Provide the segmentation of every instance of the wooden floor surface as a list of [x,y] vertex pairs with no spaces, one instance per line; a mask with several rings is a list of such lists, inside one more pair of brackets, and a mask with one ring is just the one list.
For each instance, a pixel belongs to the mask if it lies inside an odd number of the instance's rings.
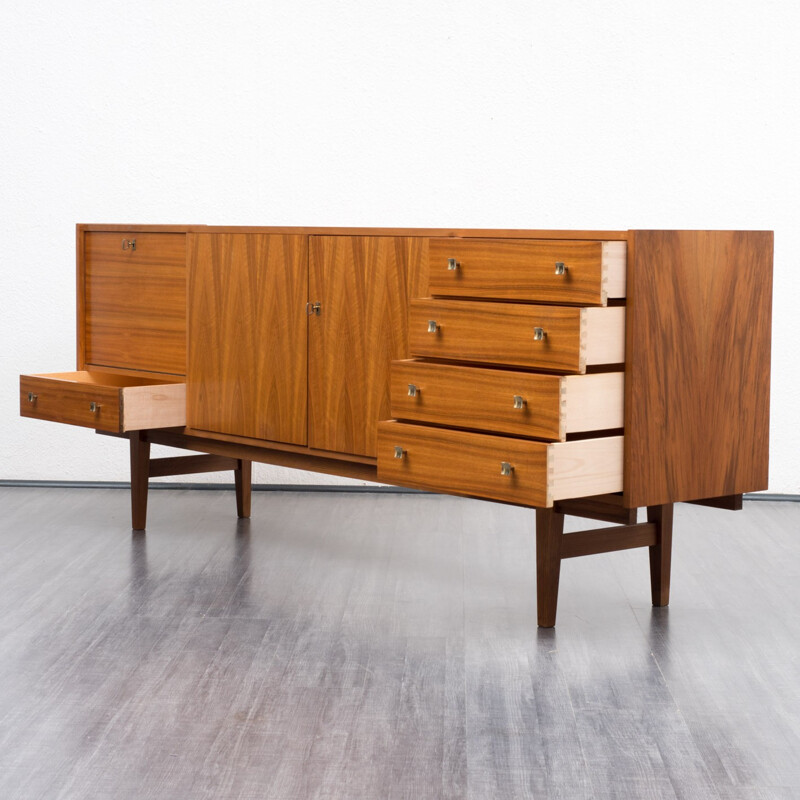
[[254,493],[252,521],[236,522],[233,492],[151,491],[148,534],[131,534],[127,492],[115,490],[0,488],[0,789],[2,800],[101,798],[356,799],[657,798],[752,800],[800,798],[800,504],[749,502],[737,513],[683,505],[676,507],[671,608],[651,609],[646,551],[627,551],[564,562],[557,628],[536,629],[533,511],[449,497],[380,494]]

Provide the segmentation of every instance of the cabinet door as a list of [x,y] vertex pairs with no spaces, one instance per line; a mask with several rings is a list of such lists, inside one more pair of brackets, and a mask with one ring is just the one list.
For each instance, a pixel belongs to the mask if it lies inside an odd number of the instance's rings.
[[391,360],[408,356],[407,319],[409,297],[421,295],[425,283],[422,266],[422,240],[407,237],[311,236],[310,241],[309,274],[309,300],[320,303],[319,313],[309,318],[309,445],[314,448],[375,457],[377,450],[377,422],[388,417],[390,410],[389,369]]
[[192,428],[301,445],[306,445],[307,351],[307,238],[303,235],[229,234],[193,234],[189,236],[189,307],[187,397],[187,424]]
[[184,376],[186,368],[186,264],[185,235],[178,233],[122,232],[93,232],[84,233],[83,290],[84,309],[85,363],[92,366],[120,368]]

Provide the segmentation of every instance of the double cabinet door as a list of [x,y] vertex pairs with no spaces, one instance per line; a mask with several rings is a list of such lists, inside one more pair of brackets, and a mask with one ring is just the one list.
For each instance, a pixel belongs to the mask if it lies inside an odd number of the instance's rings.
[[421,295],[425,285],[422,267],[422,240],[409,237],[323,236],[243,233],[200,233],[188,235],[188,309],[187,423],[189,428],[362,456],[376,456],[377,422],[389,415],[389,366],[392,360],[408,356],[407,319],[409,297]]

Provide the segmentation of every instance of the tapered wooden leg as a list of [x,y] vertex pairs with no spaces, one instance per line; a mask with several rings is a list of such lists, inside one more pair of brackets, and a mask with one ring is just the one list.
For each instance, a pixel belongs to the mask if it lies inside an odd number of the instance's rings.
[[655,523],[657,540],[655,545],[649,547],[652,602],[653,606],[665,606],[669,604],[671,563],[673,516],[673,504],[666,504],[647,507],[647,514],[648,522]]
[[236,494],[237,513],[239,518],[249,518],[251,514],[251,492],[252,470],[252,462],[248,460],[238,459],[236,467],[234,471]]
[[131,493],[132,525],[133,530],[144,530],[146,526],[149,472],[150,468],[150,443],[144,440],[142,434],[134,432],[130,438]]
[[555,625],[557,606],[561,559],[561,545],[564,522],[564,515],[551,508],[536,509],[537,594],[537,604],[538,626],[543,627],[551,627]]

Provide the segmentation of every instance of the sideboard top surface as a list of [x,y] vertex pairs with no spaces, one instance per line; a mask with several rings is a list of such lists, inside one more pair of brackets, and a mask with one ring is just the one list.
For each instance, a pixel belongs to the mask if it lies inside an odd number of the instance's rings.
[[[515,238],[622,241],[627,241],[633,234],[650,232],[654,229],[605,230],[551,229],[434,228],[303,226],[246,226],[183,224],[78,223],[75,228],[79,234],[94,231],[117,232],[205,233],[252,233],[288,235],[393,236],[458,238],[463,237],[510,239]],[[675,233],[734,233],[732,230],[708,230],[699,228],[671,231]],[[771,233],[771,231],[753,231],[745,233]]]
[[406,228],[360,227],[259,226],[191,225],[122,224],[82,223],[77,225],[78,232],[105,231],[184,233],[252,233],[297,235],[390,236],[459,237],[519,238],[556,239],[627,240],[628,231],[539,230],[531,229]]

